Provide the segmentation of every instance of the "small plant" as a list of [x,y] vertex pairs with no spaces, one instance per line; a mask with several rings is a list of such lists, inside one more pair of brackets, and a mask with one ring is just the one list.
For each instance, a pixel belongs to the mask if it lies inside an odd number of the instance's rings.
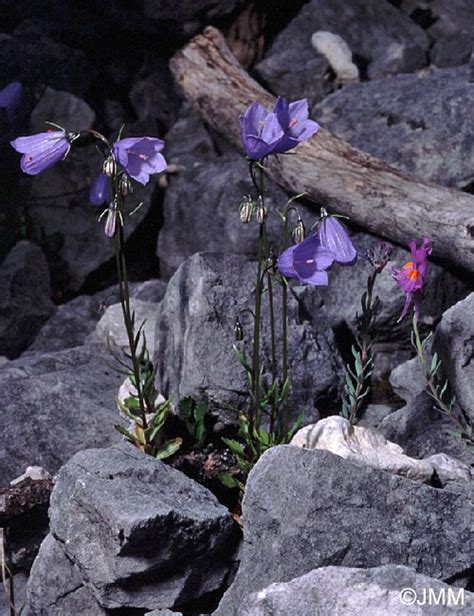
[[389,260],[393,250],[381,242],[376,250],[367,252],[366,257],[373,269],[367,280],[367,289],[363,294],[361,300],[362,314],[356,314],[356,324],[357,330],[355,344],[350,348],[354,359],[352,367],[349,363],[346,367],[345,383],[341,413],[352,425],[356,422],[360,411],[370,391],[370,378],[372,374],[374,365],[374,345],[376,341],[376,320],[380,307],[380,300],[378,296],[374,296],[374,288],[378,275],[383,271]]
[[120,301],[124,325],[127,335],[129,351],[124,358],[116,356],[116,360],[128,378],[130,387],[129,395],[119,401],[121,412],[134,424],[132,428],[126,429],[119,425],[115,426],[127,439],[145,452],[159,458],[167,457],[177,451],[182,441],[178,438],[167,441],[164,437],[164,428],[169,409],[169,402],[157,403],[158,396],[155,386],[156,371],[150,360],[142,324],[137,326],[134,312],[131,307],[127,268],[124,249],[125,243],[124,229],[126,217],[134,214],[143,204],[134,205],[131,209],[127,207],[126,200],[133,191],[133,180],[143,185],[149,183],[150,175],[164,172],[167,163],[161,153],[165,143],[161,140],[151,137],[140,137],[122,138],[122,128],[116,140],[112,143],[102,134],[94,130],[77,133],[68,132],[58,125],[49,123],[54,129],[34,135],[15,139],[11,144],[22,156],[20,163],[22,170],[29,175],[37,175],[68,156],[73,147],[94,145],[103,156],[103,168],[90,188],[90,200],[93,205],[106,205],[98,220],[105,220],[104,233],[114,244]]
[[432,353],[431,362],[427,360],[428,350],[432,337],[431,331],[425,339],[421,338],[418,325],[419,314],[428,267],[428,258],[432,250],[428,238],[424,238],[419,249],[415,241],[409,241],[409,246],[412,258],[400,268],[393,268],[392,273],[397,285],[401,287],[406,295],[405,304],[399,322],[407,315],[410,305],[414,307],[412,323],[411,343],[416,352],[419,363],[423,371],[425,382],[425,390],[433,400],[435,409],[450,418],[457,427],[456,431],[450,432],[455,436],[463,440],[469,448],[474,451],[474,436],[472,423],[470,418],[456,402],[455,396],[449,394],[449,384],[447,379],[442,380],[440,376],[442,365],[437,353]]
[[180,419],[184,422],[196,449],[202,447],[206,440],[207,432],[205,424],[205,420],[208,414],[208,405],[204,402],[196,402],[190,395],[180,401],[178,405],[178,412]]

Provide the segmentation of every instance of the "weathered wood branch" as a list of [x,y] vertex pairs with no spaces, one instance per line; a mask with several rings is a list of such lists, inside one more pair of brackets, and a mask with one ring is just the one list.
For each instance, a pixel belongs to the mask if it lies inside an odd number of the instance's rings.
[[[274,181],[292,193],[307,193],[309,197],[326,206],[333,211],[349,216],[351,220],[373,233],[405,245],[408,240],[426,236],[433,241],[434,255],[471,272],[474,272],[474,196],[427,182],[358,150],[322,129],[307,142],[300,144],[293,154],[283,155],[268,161],[268,172]],[[175,55],[170,64],[173,73],[185,96],[211,126],[239,147],[240,139],[238,117],[252,101],[257,100],[270,109],[275,99],[258,84],[240,67],[218,30],[209,26]]]

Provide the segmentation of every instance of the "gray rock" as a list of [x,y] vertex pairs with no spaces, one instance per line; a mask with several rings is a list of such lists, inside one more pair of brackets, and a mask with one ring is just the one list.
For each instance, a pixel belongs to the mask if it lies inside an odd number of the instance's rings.
[[[44,324],[34,341],[23,355],[40,352],[51,352],[82,345],[94,331],[97,323],[101,318],[108,306],[119,301],[118,287],[114,286],[92,295],[82,295],[58,307],[57,312]],[[163,297],[166,290],[166,282],[157,279],[143,282],[130,284],[130,297],[146,302],[158,303]]]
[[168,163],[183,166],[188,170],[195,166],[199,166],[205,164],[211,159],[216,157],[216,153],[211,136],[205,127],[199,115],[185,106],[180,109],[180,115],[178,119],[167,134],[166,139],[166,158]]
[[378,428],[379,424],[388,416],[395,410],[391,407],[384,404],[370,404],[362,411],[361,416],[357,424],[359,426],[373,428]]
[[415,357],[398,365],[390,374],[390,383],[394,392],[402,399],[409,403],[418,397],[426,388],[426,378],[419,361],[418,357]]
[[472,549],[470,543],[470,520],[472,516],[472,501],[462,494],[437,489],[377,470],[354,465],[328,452],[314,451],[287,446],[278,446],[267,451],[257,463],[248,478],[243,504],[245,527],[243,556],[236,578],[219,605],[216,616],[230,616],[237,613],[243,597],[274,582],[286,582],[316,568],[329,566],[370,568],[390,564],[412,567],[418,573],[438,579],[446,580],[468,569],[472,560]]
[[111,360],[110,355],[100,346],[87,345],[56,353],[37,354],[21,358],[0,366],[0,387],[3,403],[3,419],[0,429],[0,441],[4,444],[0,451],[0,487],[20,474],[27,466],[39,464],[52,474],[70,457],[79,450],[96,446],[107,446],[121,438],[113,428],[119,417],[115,407],[115,400],[122,378],[109,367]]
[[343,89],[331,95],[312,109],[312,115],[326,128],[358,148],[388,162],[428,180],[450,186],[463,186],[472,179],[471,144],[474,136],[470,110],[474,102],[474,95],[468,66],[451,69],[435,70],[424,75],[405,75],[347,86]]
[[[356,327],[356,314],[361,312],[361,297],[366,289],[368,276],[372,271],[372,267],[363,257],[352,267],[334,267],[329,273],[329,287],[315,287],[307,286],[298,288],[298,295],[310,316],[322,311],[330,322],[332,327],[339,327],[345,323],[354,332]],[[382,303],[377,319],[378,344],[397,342],[397,348],[410,346],[411,318],[408,316],[398,324],[405,300],[404,292],[394,283],[391,272],[393,266],[399,267],[411,259],[409,250],[385,243],[393,248],[392,260],[377,278],[375,293],[379,296]],[[436,264],[430,262],[421,313],[423,322],[431,324],[441,317],[445,310],[468,292],[465,284]],[[361,257],[370,249],[375,249],[380,241],[376,238],[364,233],[358,233],[352,238]]]
[[392,42],[384,49],[380,53],[371,63],[368,69],[368,75],[370,79],[378,79],[390,75],[395,75],[399,73],[411,73],[426,65],[426,49],[416,44],[412,45],[408,45],[405,43]]
[[468,464],[474,464],[474,453],[470,452],[462,440],[451,434],[457,428],[451,419],[434,409],[434,403],[427,394],[423,393],[410,399],[407,405],[389,415],[379,425],[378,430],[389,440],[401,445],[406,453],[412,457],[421,458],[440,453],[444,453],[459,459]]
[[430,54],[432,62],[437,68],[442,68],[462,65],[468,63],[474,48],[474,36],[470,36],[461,32],[457,32],[456,34],[445,36],[438,39],[433,46]]
[[433,346],[438,353],[442,363],[442,368],[447,377],[458,402],[474,423],[474,292],[467,297],[453,306],[445,312],[436,330]]
[[454,35],[464,33],[470,35],[472,40],[474,36],[473,6],[470,0],[432,0],[429,7],[435,21],[429,29],[429,34],[435,38],[446,35]]
[[[447,614],[470,614],[474,601],[474,594],[463,589],[456,589],[435,579],[419,574],[407,567],[396,565],[386,565],[366,570],[346,567],[322,567],[285,583],[275,583],[257,593],[253,593],[236,612],[237,616],[288,616],[294,614],[301,616],[327,615],[334,614],[338,616],[377,616],[381,614],[388,616],[443,616]],[[441,597],[440,604],[435,604],[433,597]]]
[[146,57],[145,62],[133,83],[129,96],[132,105],[139,120],[147,124],[149,132],[163,126],[170,127],[176,119],[181,102],[178,96],[174,82],[165,59],[154,54]]
[[[97,338],[107,347],[110,345],[119,349],[126,353],[130,353],[130,347],[127,332],[124,323],[121,303],[117,303],[107,308],[97,325],[95,331]],[[154,352],[156,325],[157,307],[155,303],[146,302],[131,297],[130,305],[131,309],[135,314],[135,321],[136,325],[135,334],[142,326],[142,343],[144,337],[148,351],[152,357]]]
[[[31,132],[42,132],[50,128],[44,121],[53,121],[67,130],[71,130],[75,132],[84,131],[93,127],[95,120],[95,113],[86,102],[79,98],[68,92],[54,90],[53,88],[47,87],[44,92],[41,98],[32,112],[31,117]],[[71,121],[75,122],[73,126],[70,125]]]
[[0,355],[5,355],[11,358],[17,357],[34,339],[41,327],[56,310],[51,298],[50,276],[46,259],[41,249],[32,243],[25,241],[21,241],[14,246],[0,267],[0,283],[2,291],[0,302]]
[[274,92],[291,99],[306,97],[315,102],[321,100],[333,87],[325,77],[328,66],[327,62],[311,48],[311,35],[320,29],[342,36],[353,53],[370,63],[380,57],[391,43],[397,43],[408,49],[420,50],[420,62],[417,66],[410,57],[410,66],[399,63],[398,70],[403,71],[419,68],[425,64],[423,52],[427,50],[429,42],[426,33],[406,16],[384,0],[353,0],[349,3],[345,0],[314,0],[304,5],[295,19],[278,35],[264,58],[256,67],[257,74]]
[[97,603],[87,585],[83,580],[78,569],[65,554],[60,543],[50,534],[43,541],[30,573],[27,590],[27,600],[24,612],[25,616],[63,616],[75,614],[87,616],[104,616],[108,613]]
[[[238,543],[239,532],[229,513],[209,491],[181,473],[126,443],[107,448],[83,451],[74,456],[59,472],[51,499],[50,512],[51,531],[67,557],[76,567],[101,606],[108,609],[125,608],[155,609],[176,607],[220,588],[224,582],[230,565],[232,554]],[[58,596],[63,593],[59,584],[55,590]]]
[[[222,410],[227,403],[237,407],[249,404],[244,371],[231,349],[234,342],[233,330],[236,319],[239,315],[245,332],[252,332],[252,316],[245,310],[253,307],[252,297],[256,275],[256,264],[235,255],[212,253],[202,253],[190,257],[178,270],[170,281],[166,294],[158,309],[156,349],[158,356],[158,388],[176,401],[188,395],[207,400],[213,410]],[[300,306],[290,292],[289,301],[288,353],[292,388],[289,405],[295,418],[300,411],[305,411],[305,422],[318,417],[319,410],[333,409],[338,399],[341,363],[334,345],[333,334],[324,318],[310,323],[300,313]],[[262,334],[263,348],[262,355],[265,365],[264,378],[269,378],[270,346],[268,303],[265,294],[263,303]],[[275,284],[275,315],[277,323],[277,346],[281,346],[280,289]],[[251,353],[249,340],[252,336],[247,335],[245,345],[247,354]]]
[[161,609],[157,610],[153,610],[152,612],[148,612],[144,615],[146,616],[182,616],[182,613],[166,609]]

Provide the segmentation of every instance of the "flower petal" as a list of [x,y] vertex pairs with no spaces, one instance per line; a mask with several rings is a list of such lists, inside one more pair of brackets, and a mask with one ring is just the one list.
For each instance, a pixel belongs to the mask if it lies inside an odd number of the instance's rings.
[[329,216],[324,216],[318,227],[318,231],[322,246],[333,253],[337,262],[343,264],[351,264],[355,262],[357,258],[357,252],[347,231],[343,225],[335,217]]

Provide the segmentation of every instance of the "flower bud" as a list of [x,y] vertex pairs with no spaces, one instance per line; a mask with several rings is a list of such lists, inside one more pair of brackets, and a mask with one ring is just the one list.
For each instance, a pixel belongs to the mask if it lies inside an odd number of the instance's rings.
[[255,211],[255,218],[257,223],[262,225],[265,221],[267,217],[267,209],[264,205],[262,200],[260,198]]
[[116,227],[118,212],[118,207],[116,201],[112,201],[107,211],[105,226],[104,231],[106,236],[110,238],[114,237],[116,232]]
[[304,223],[301,217],[298,217],[297,223],[293,229],[291,234],[292,238],[294,244],[297,244],[301,242],[305,239],[305,228]]
[[242,223],[246,224],[250,221],[252,214],[254,205],[250,197],[246,196],[239,206],[239,213],[240,219]]
[[271,250],[268,259],[267,257],[266,268],[267,272],[272,275],[276,275],[277,271],[277,258],[273,251]]
[[234,325],[234,336],[236,341],[242,341],[244,338],[244,331],[241,323],[239,318],[237,316],[237,318]]
[[116,173],[117,169],[117,164],[114,157],[110,154],[104,162],[103,167],[103,171],[109,178],[113,177]]
[[123,173],[120,178],[120,182],[119,186],[121,194],[124,196],[126,196],[132,192],[132,185],[130,177],[125,173]]

